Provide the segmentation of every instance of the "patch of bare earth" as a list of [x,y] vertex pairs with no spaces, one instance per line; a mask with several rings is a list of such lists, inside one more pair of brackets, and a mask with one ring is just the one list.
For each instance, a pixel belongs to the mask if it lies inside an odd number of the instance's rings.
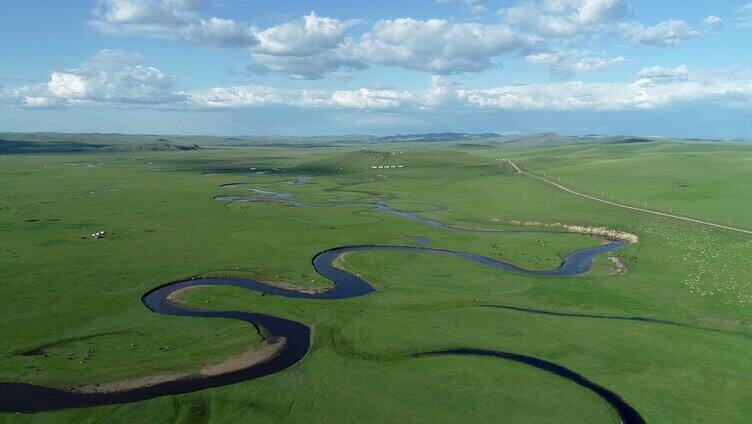
[[329,288],[323,287],[319,287],[305,288],[298,285],[297,284],[284,281],[260,281],[265,284],[277,287],[288,290],[300,292],[300,293],[311,294],[323,293],[329,290]]
[[[326,287],[320,287],[304,288],[294,283],[278,280],[272,280],[258,279],[257,281],[267,285],[308,294],[315,294],[325,292],[330,289]],[[198,288],[205,287],[212,287],[209,285],[197,285],[178,289],[171,293],[167,296],[167,300],[174,303],[180,302],[180,297],[188,291]]]
[[178,289],[172,292],[168,295],[166,299],[171,302],[176,303],[180,301],[180,297],[187,292],[197,288],[212,287],[208,285],[197,285],[195,286],[191,286]]
[[[332,262],[333,267],[341,270],[344,271],[351,272],[346,270],[345,263],[346,261],[345,256],[350,254],[352,252],[347,252],[341,254],[335,258]],[[357,277],[363,278],[363,277],[360,273],[354,272],[354,275],[359,276]]]
[[628,273],[628,269],[626,265],[622,262],[620,258],[616,257],[609,257],[609,260],[611,265],[614,270],[614,274],[623,275]]
[[68,389],[72,392],[83,393],[113,393],[126,391],[141,388],[148,387],[162,383],[189,379],[192,375],[188,373],[175,373],[171,374],[162,374],[137,378],[118,381],[89,385],[78,386]]
[[[260,346],[255,346],[240,354],[226,359],[218,363],[202,365],[197,373],[168,373],[89,385],[77,386],[67,389],[72,392],[85,393],[114,393],[154,386],[161,383],[215,376],[229,373],[269,361],[278,355],[283,349],[286,344],[286,338],[280,337],[272,342],[263,341]],[[203,287],[211,287],[207,285],[198,285],[182,288],[174,291],[168,295],[167,300],[171,302],[179,302],[182,295],[191,290]]]
[[270,360],[277,356],[282,350],[286,343],[286,338],[280,337],[272,343],[265,342],[259,347],[255,347],[237,356],[229,358],[217,364],[202,366],[199,372],[200,376],[215,376],[225,374],[246,368],[252,365],[260,364]]
[[638,237],[632,234],[623,231],[613,230],[601,227],[581,226],[564,225],[563,228],[572,233],[595,235],[600,236],[617,239],[631,243],[638,243]]
[[263,342],[261,346],[251,348],[242,354],[228,358],[216,364],[204,365],[199,369],[198,373],[169,373],[103,383],[73,387],[68,391],[82,393],[114,393],[154,386],[161,383],[215,376],[226,374],[269,361],[278,355],[285,346],[286,340],[283,336],[272,342]]
[[348,253],[343,253],[336,257],[332,262],[333,267],[334,267],[341,270],[345,270],[345,264],[346,260],[345,257]]
[[636,235],[622,231],[609,229],[602,227],[584,226],[570,225],[558,223],[545,223],[534,221],[526,221],[512,220],[507,222],[514,225],[541,227],[562,228],[573,233],[601,236],[613,239],[617,239],[631,243],[637,243],[639,240]]

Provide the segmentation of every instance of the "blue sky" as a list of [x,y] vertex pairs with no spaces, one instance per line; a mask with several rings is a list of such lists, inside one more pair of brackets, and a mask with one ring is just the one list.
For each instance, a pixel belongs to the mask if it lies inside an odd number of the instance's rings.
[[77,0],[65,1],[1,2],[0,87],[0,131],[121,132],[125,133],[318,135],[325,134],[384,134],[446,131],[503,133],[553,131],[569,134],[602,133],[691,137],[752,138],[752,4],[746,1],[528,0],[299,1],[237,0]]

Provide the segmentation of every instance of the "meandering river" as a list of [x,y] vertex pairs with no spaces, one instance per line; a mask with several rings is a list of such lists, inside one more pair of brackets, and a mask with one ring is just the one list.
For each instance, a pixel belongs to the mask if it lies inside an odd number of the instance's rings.
[[[70,408],[135,402],[161,396],[192,392],[254,379],[282,371],[303,360],[311,346],[311,329],[302,323],[265,314],[237,311],[214,311],[190,308],[168,300],[171,293],[196,286],[234,286],[275,296],[332,301],[368,295],[376,291],[367,280],[334,265],[343,254],[380,251],[450,256],[508,272],[553,277],[580,275],[590,271],[594,257],[622,249],[627,243],[613,240],[607,244],[577,250],[567,255],[558,268],[546,271],[527,270],[511,263],[472,253],[418,246],[360,245],[334,247],[316,254],[311,261],[317,273],[333,282],[333,288],[318,292],[306,292],[274,286],[250,279],[226,278],[195,279],[175,282],[159,286],[143,295],[142,300],[146,307],[154,312],[168,315],[210,318],[226,318],[240,320],[265,329],[266,341],[273,342],[283,336],[286,341],[279,353],[269,360],[224,374],[163,382],[149,386],[108,393],[84,393],[22,383],[0,383],[0,411],[29,413]],[[412,357],[440,355],[468,355],[492,357],[523,363],[549,373],[557,375],[593,392],[615,409],[624,423],[644,423],[641,415],[617,394],[599,385],[573,370],[543,359],[512,352],[482,350],[468,347],[460,349],[425,352],[415,352]],[[381,203],[372,206],[379,210],[439,228],[466,231],[486,231],[453,227],[436,221],[425,219],[408,212],[394,210]],[[268,201],[284,201],[289,196],[255,189],[254,193],[268,196]]]

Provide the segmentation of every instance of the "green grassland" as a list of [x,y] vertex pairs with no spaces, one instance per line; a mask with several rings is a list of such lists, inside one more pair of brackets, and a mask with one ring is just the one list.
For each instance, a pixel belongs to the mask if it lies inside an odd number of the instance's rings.
[[[264,295],[228,287],[201,288],[186,293],[182,300],[201,309],[252,310],[306,323],[314,329],[311,351],[302,362],[274,376],[185,395],[163,397],[134,404],[86,408],[28,415],[0,414],[0,422],[456,422],[458,421],[613,423],[619,419],[606,403],[580,386],[525,365],[486,357],[410,357],[411,353],[463,347],[519,352],[566,366],[621,395],[651,423],[747,423],[752,418],[752,236],[624,210],[570,195],[498,164],[500,157],[513,157],[527,169],[542,171],[634,203],[752,228],[750,185],[752,146],[662,141],[615,143],[612,140],[519,147],[516,143],[361,143],[322,140],[280,146],[279,139],[257,144],[187,138],[182,145],[201,144],[201,150],[152,151],[121,146],[122,140],[113,136],[99,142],[108,148],[61,151],[61,140],[45,151],[45,137],[17,137],[14,147],[0,148],[0,302],[2,302],[3,341],[0,341],[0,382],[25,382],[62,388],[172,372],[190,372],[258,345],[261,336],[242,322],[151,314],[141,303],[141,295],[154,286],[195,276],[240,274],[292,282],[307,287],[329,284],[312,270],[311,258],[317,251],[348,244],[412,244],[426,238],[432,247],[462,250],[500,258],[530,269],[555,269],[565,254],[578,248],[600,244],[598,237],[561,233],[556,227],[532,227],[539,232],[475,233],[440,229],[378,211],[364,204],[377,202],[461,227],[519,230],[510,220],[601,226],[635,233],[641,240],[616,254],[630,268],[626,275],[615,275],[606,257],[597,258],[593,271],[582,277],[555,278],[512,274],[437,255],[382,252],[352,254],[345,257],[346,267],[370,280],[378,292],[344,301],[298,300]],[[254,196],[245,187],[288,193],[306,206],[296,207],[281,203],[217,202],[215,195]],[[659,318],[677,325],[542,314],[488,307],[493,304],[562,313]],[[89,234],[99,230],[110,232],[107,239],[93,240]],[[94,134],[79,141],[87,145],[98,144]],[[41,348],[46,353],[30,357],[22,353]],[[373,169],[377,165],[404,165],[403,168]],[[296,177],[309,176],[307,182],[291,184]],[[17,143],[35,143],[33,152]]]
[[526,151],[513,151],[513,155],[520,155],[529,170],[539,170],[557,178],[571,188],[579,187],[583,191],[594,193],[607,199],[613,196],[620,202],[664,212],[672,211],[677,214],[694,218],[698,217],[725,225],[741,226],[748,229],[752,228],[752,214],[742,212],[752,207],[752,193],[745,189],[752,174],[752,147],[748,144],[713,144],[692,142],[674,143],[652,141],[631,144],[608,143],[586,146],[566,146],[530,149]]

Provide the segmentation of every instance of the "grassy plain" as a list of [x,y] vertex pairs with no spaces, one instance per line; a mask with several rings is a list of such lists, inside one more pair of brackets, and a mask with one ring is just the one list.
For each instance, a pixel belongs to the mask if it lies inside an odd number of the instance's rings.
[[752,147],[747,143],[710,144],[706,143],[668,143],[657,141],[646,141],[635,143],[606,143],[588,146],[576,145],[536,148],[518,152],[529,170],[538,170],[565,181],[567,186],[610,199],[613,195],[621,202],[660,211],[675,213],[692,218],[700,217],[713,222],[752,229],[752,215],[743,211],[752,208],[752,193],[745,189],[752,174]]
[[[577,278],[552,278],[515,275],[448,258],[420,254],[368,253],[347,256],[346,265],[372,282],[379,292],[344,301],[310,301],[264,296],[234,288],[204,288],[187,293],[183,299],[202,308],[258,311],[297,320],[315,328],[312,350],[302,362],[281,373],[232,386],[131,404],[24,415],[0,414],[0,422],[303,422],[402,421],[606,422],[617,420],[612,409],[589,391],[530,367],[496,359],[464,357],[410,358],[410,353],[459,347],[513,351],[559,363],[620,394],[650,422],[749,422],[752,415],[748,382],[752,372],[752,281],[752,237],[622,210],[578,198],[499,166],[498,157],[516,157],[525,167],[612,191],[624,199],[680,210],[701,209],[706,219],[747,221],[750,146],[657,142],[527,147],[441,143],[360,145],[235,147],[219,146],[193,151],[86,151],[73,154],[0,154],[0,298],[4,336],[0,344],[0,380],[64,387],[196,369],[240,352],[261,341],[254,329],[233,321],[160,316],[142,306],[140,296],[156,285],[197,275],[264,275],[308,286],[326,286],[309,264],[315,252],[338,245],[372,243],[411,244],[415,237],[428,238],[431,246],[470,251],[509,260],[531,269],[555,268],[568,251],[601,242],[596,237],[552,232],[480,234],[437,229],[353,203],[382,202],[429,218],[468,227],[515,229],[510,220],[604,226],[637,234],[641,241],[618,253],[629,268],[628,275],[614,275],[606,258],[599,258],[592,273]],[[237,182],[268,190],[288,192],[307,206],[214,201],[219,194],[252,195],[241,187],[219,188]],[[649,317],[676,322],[682,326],[536,314],[486,307],[491,304],[569,313]],[[102,228],[111,234],[104,240],[92,240],[89,234]],[[372,169],[379,156],[384,163],[405,168]],[[287,183],[302,174],[313,178],[302,184]],[[22,353],[39,348],[47,355],[26,356]]]

